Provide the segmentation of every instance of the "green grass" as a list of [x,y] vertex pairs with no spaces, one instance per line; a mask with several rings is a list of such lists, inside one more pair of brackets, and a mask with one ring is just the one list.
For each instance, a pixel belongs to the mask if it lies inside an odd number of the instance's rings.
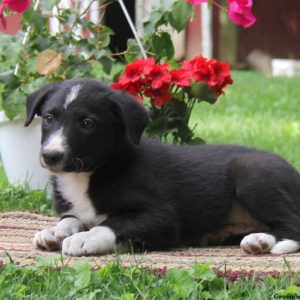
[[298,150],[300,134],[300,100],[299,95],[300,77],[288,78],[271,78],[252,72],[243,72],[237,71],[233,73],[234,84],[226,89],[226,95],[220,98],[216,104],[212,105],[204,102],[197,105],[194,110],[192,115],[191,124],[198,124],[195,131],[196,135],[201,137],[208,143],[223,143],[238,144],[261,148],[281,155],[289,161],[300,171],[300,155]]
[[14,185],[9,184],[5,176],[4,169],[0,164],[0,211],[21,210],[25,210],[38,211],[42,213],[53,213],[51,201],[47,195],[46,191],[36,190],[31,192],[28,187],[24,186],[20,186]]
[[[233,283],[219,276],[206,265],[192,265],[188,270],[176,269],[169,270],[164,276],[157,276],[150,271],[142,269],[138,266],[134,268],[124,268],[117,261],[93,272],[87,264],[78,265],[73,268],[66,266],[58,271],[52,259],[46,260],[39,266],[20,268],[12,263],[0,268],[0,299],[120,299],[124,300],[143,299],[271,299],[274,294],[283,296],[300,295],[300,275],[292,273],[287,264],[283,268],[284,273],[275,278],[268,276],[255,275],[251,278],[242,278]],[[205,139],[207,143],[226,143],[246,145],[271,151],[284,157],[300,171],[300,156],[298,148],[300,133],[300,108],[299,93],[300,77],[292,78],[270,78],[251,72],[233,72],[235,84],[226,90],[226,96],[220,98],[217,104],[211,105],[202,102],[196,106],[192,116],[191,124],[197,123],[196,134]],[[45,192],[41,191],[30,192],[26,189],[9,185],[0,167],[0,211],[22,209],[35,210],[51,214],[51,206]]]
[[217,276],[216,272],[209,268],[209,264],[195,264],[186,269],[170,269],[164,274],[159,276],[151,271],[138,266],[129,268],[122,267],[118,260],[105,266],[98,270],[93,271],[88,264],[82,261],[71,268],[66,266],[59,270],[55,266],[53,259],[44,262],[39,266],[34,266],[23,268],[10,264],[0,268],[0,299],[107,299],[111,300],[116,299],[130,300],[137,299],[170,299],[174,300],[189,299],[271,299],[273,294],[283,295],[300,294],[300,287],[297,285],[300,277],[291,273],[278,274],[276,279],[269,275],[263,277],[256,275],[250,278],[245,277],[232,282],[223,277]]

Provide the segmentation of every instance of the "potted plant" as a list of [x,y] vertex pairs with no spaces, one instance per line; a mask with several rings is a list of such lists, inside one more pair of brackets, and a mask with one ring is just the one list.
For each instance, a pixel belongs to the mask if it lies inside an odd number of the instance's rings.
[[[137,101],[143,101],[149,108],[151,120],[146,134],[177,143],[198,143],[204,141],[199,137],[194,137],[193,128],[189,128],[189,118],[196,102],[205,101],[214,103],[227,85],[232,83],[228,64],[206,59],[200,56],[180,64],[172,60],[174,55],[174,46],[171,38],[170,29],[177,32],[184,30],[193,16],[195,6],[208,0],[169,0],[159,1],[142,23],[143,37],[139,37],[122,1],[118,0],[136,38],[128,40],[128,49],[122,53],[111,53],[109,47],[112,30],[103,24],[101,17],[98,23],[90,22],[87,14],[94,0],[89,1],[86,7],[81,7],[80,1],[76,1],[74,7],[62,8],[60,0],[41,1],[37,0],[31,5],[31,0],[3,0],[0,9],[0,18],[5,26],[5,15],[11,10],[23,12],[22,29],[16,37],[4,40],[1,44],[0,67],[0,95],[1,107],[8,120],[20,120],[24,114],[27,95],[44,85],[50,82],[79,77],[95,77],[108,82],[115,82],[112,87],[126,90],[137,97]],[[252,0],[229,0],[228,14],[231,20],[246,27],[252,25],[255,20],[251,13]],[[19,135],[25,139],[25,145],[8,146],[7,149],[17,149],[19,153],[24,154],[24,158],[17,158],[15,152],[13,160],[17,162],[17,170],[28,170],[18,164],[22,161],[26,161],[29,156],[38,162],[39,137],[35,134],[36,142],[28,141],[30,133],[27,129]],[[2,143],[10,140],[16,142],[12,135],[18,129],[14,128],[7,135],[0,139],[0,150],[5,148]],[[56,18],[59,30],[52,34],[49,28],[48,18]],[[103,12],[113,1],[102,1],[98,8]],[[123,75],[123,68],[117,68],[115,62],[116,57],[121,58],[121,65],[127,64]],[[12,167],[3,162],[8,176]],[[36,150],[25,150],[25,146],[33,144]],[[129,74],[133,69],[136,76],[131,79]],[[31,171],[27,171],[27,180],[31,175]],[[4,124],[13,124],[5,120]],[[24,179],[24,173],[18,177]],[[1,154],[3,160],[7,155]],[[0,135],[3,128],[0,124]]]
[[[59,1],[35,1],[35,6],[28,6],[30,1],[14,1],[18,4],[26,3],[21,7],[24,11],[22,19],[22,29],[15,38],[1,34],[0,38],[2,42],[0,46],[1,50],[0,63],[0,98],[1,105],[0,120],[0,148],[2,161],[8,180],[12,183],[27,183],[31,189],[44,188],[48,180],[48,173],[39,166],[40,130],[40,122],[37,118],[31,128],[23,128],[26,99],[29,94],[47,83],[77,77],[95,77],[100,75],[104,78],[111,74],[112,58],[108,47],[112,32],[108,27],[90,22],[86,17],[88,6],[83,13],[80,7],[62,9]],[[51,34],[49,27],[48,19],[55,16],[63,29],[55,34]],[[75,29],[80,27],[80,31],[89,31],[85,38]],[[0,17],[4,18],[2,11],[6,2],[4,0],[0,9]],[[8,13],[11,7],[7,4],[6,10]]]

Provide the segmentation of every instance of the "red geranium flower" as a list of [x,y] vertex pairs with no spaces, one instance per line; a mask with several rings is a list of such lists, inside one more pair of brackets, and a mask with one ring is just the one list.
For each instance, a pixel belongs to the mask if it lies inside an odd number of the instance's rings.
[[130,94],[136,97],[138,101],[138,102],[142,102],[142,98],[138,95],[140,94],[142,90],[142,86],[140,82],[131,83],[123,84],[119,82],[116,82],[111,84],[112,88],[116,89],[117,90],[124,90],[128,92]]
[[21,13],[27,10],[31,4],[31,0],[4,0],[2,4],[7,5],[9,9],[16,12]]
[[230,74],[230,67],[228,63],[223,62],[219,62],[214,59],[212,59],[208,61],[211,76],[209,81],[206,83],[211,86],[217,95],[224,93],[223,90],[228,84],[232,84],[234,82],[233,81]]
[[187,87],[191,85],[190,82],[190,77],[188,72],[187,72],[183,69],[177,69],[170,71],[170,73],[172,77],[172,82],[176,85],[180,87]]
[[144,75],[148,75],[151,71],[155,65],[155,60],[152,56],[151,58],[143,59],[141,59],[143,67],[143,73]]
[[169,65],[165,63],[165,64],[160,65],[158,64],[153,65],[152,69],[146,77],[146,80],[150,82],[151,86],[153,89],[157,89],[161,87],[166,83],[170,83],[172,78],[168,70]]
[[170,85],[171,84],[167,83],[158,88],[159,89],[154,89],[150,87],[147,87],[149,88],[145,90],[144,94],[151,99],[154,104],[158,106],[161,106],[169,102],[172,98],[172,96],[170,92]]
[[130,82],[133,83],[138,81],[143,73],[143,67],[139,60],[138,60],[133,63],[129,64],[125,67],[125,74],[121,75],[119,79],[119,82],[124,85],[130,83]]
[[228,13],[228,15],[231,21],[238,25],[240,25],[244,27],[245,28],[252,26],[256,21],[256,17],[253,15],[251,10],[253,5],[252,0],[228,0],[229,4]]
[[124,74],[120,77],[119,82],[122,84],[126,84],[130,82],[134,83],[135,82],[139,81],[143,75],[146,75],[150,73],[153,68],[155,64],[155,60],[152,58],[148,58],[150,59],[138,59],[133,62],[129,64],[125,67],[125,74]]
[[204,82],[210,79],[209,75],[210,77],[209,67],[208,69],[207,59],[201,56],[198,56],[192,59],[193,60],[183,62],[182,66],[182,70],[183,69],[188,72],[190,77],[194,79],[195,81],[200,82],[198,81]]

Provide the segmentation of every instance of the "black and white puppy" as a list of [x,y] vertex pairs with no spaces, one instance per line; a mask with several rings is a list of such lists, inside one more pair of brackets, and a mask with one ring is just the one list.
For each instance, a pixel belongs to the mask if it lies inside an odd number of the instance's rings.
[[140,139],[148,121],[148,115],[145,109],[126,93],[113,90],[106,85],[95,80],[69,80],[60,83],[48,85],[29,96],[27,104],[27,119],[25,125],[29,125],[36,114],[42,117],[42,131],[41,164],[53,173],[54,200],[55,208],[62,218],[55,227],[38,232],[33,239],[36,247],[49,250],[61,249],[63,253],[73,256],[94,255],[110,252],[118,245],[151,250],[169,249],[173,247],[217,245],[240,243],[245,252],[253,254],[270,252],[274,254],[280,254],[298,251],[300,238],[300,177],[293,167],[280,157],[258,150],[229,145],[170,146],[150,139]]

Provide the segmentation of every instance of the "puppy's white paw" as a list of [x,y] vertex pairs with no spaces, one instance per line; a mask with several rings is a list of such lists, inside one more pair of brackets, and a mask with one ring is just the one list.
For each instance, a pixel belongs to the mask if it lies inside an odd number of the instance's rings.
[[59,250],[60,248],[60,242],[55,236],[55,227],[53,227],[49,229],[45,229],[36,233],[33,240],[33,245],[34,243],[35,247],[43,250]]
[[272,248],[276,243],[276,239],[273,235],[264,233],[254,233],[248,235],[243,238],[240,244],[241,247],[246,253],[251,254],[258,254],[270,252]]
[[277,255],[291,253],[296,252],[299,250],[300,246],[298,242],[291,240],[285,239],[287,240],[283,240],[276,243],[271,250],[271,254],[275,254]]
[[59,250],[61,247],[61,241],[65,238],[74,234],[82,230],[83,230],[83,226],[79,220],[75,218],[66,218],[57,223],[57,225],[49,229],[45,229],[36,233],[34,237],[33,242],[36,248],[39,248],[45,250]]
[[97,226],[88,231],[77,233],[65,239],[62,244],[62,252],[67,255],[74,256],[82,256],[95,255],[102,254],[110,252],[114,249],[116,240],[116,236],[112,230],[108,227],[104,226]]
[[75,218],[64,218],[66,219],[62,219],[55,227],[55,236],[58,240],[62,241],[63,239],[81,231],[83,231],[84,227],[80,221],[79,219]]

